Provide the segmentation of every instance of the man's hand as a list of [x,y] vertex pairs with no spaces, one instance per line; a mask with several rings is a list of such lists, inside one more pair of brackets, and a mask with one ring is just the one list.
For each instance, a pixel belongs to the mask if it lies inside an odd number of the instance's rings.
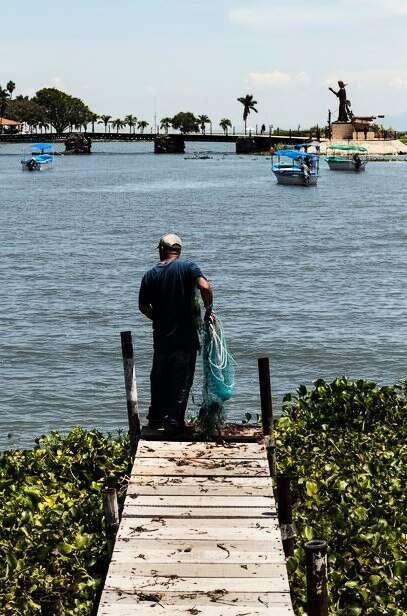
[[210,323],[208,322],[213,322],[215,318],[215,313],[213,312],[212,305],[206,308],[204,317],[204,321]]

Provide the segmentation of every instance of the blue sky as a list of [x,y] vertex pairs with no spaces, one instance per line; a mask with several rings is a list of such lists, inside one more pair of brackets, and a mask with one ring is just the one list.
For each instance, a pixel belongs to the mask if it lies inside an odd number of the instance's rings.
[[[355,115],[385,115],[384,125],[407,129],[407,0],[209,0],[55,0],[40,6],[31,0],[2,3],[0,49],[1,56],[0,83],[3,88],[10,79],[16,83],[15,94],[33,95],[41,87],[55,87],[80,98],[96,113],[111,115],[114,120],[131,114],[153,126],[162,118],[183,111],[209,115],[215,132],[222,118],[229,118],[238,131],[243,127],[242,106],[236,99],[250,93],[257,102],[258,113],[249,115],[249,124],[291,128],[325,125],[329,108],[335,120],[339,103],[328,87],[336,89],[338,78],[347,83],[347,92]],[[405,114],[405,120],[396,117]]]

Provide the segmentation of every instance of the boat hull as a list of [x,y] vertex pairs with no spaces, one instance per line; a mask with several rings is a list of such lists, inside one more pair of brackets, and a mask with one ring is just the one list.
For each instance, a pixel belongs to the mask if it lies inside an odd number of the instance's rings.
[[361,161],[359,165],[356,165],[355,161],[351,159],[342,159],[344,160],[334,159],[336,160],[325,159],[328,165],[331,170],[342,171],[346,171],[361,172],[365,171],[365,166],[366,168],[367,161]]
[[53,156],[49,155],[41,155],[34,157],[27,160],[21,160],[22,167],[23,171],[42,171],[45,169],[50,168],[54,165],[54,160]]
[[306,179],[302,173],[286,171],[280,171],[272,170],[275,176],[278,184],[288,185],[305,186],[313,186],[317,185],[318,176],[312,174]]
[[22,161],[22,170],[25,171],[42,171],[51,167],[52,167],[52,164],[40,164],[36,163],[35,165],[30,166],[26,163]]

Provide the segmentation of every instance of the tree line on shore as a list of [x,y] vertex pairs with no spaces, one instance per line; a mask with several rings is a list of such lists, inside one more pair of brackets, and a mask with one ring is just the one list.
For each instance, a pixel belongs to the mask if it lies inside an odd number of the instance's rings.
[[[147,121],[130,114],[122,119],[118,118],[114,119],[111,115],[94,113],[82,100],[55,88],[43,88],[37,91],[33,97],[18,95],[13,99],[13,93],[16,87],[14,82],[10,80],[4,89],[0,83],[0,117],[9,119],[27,126],[30,132],[46,132],[54,130],[58,135],[66,131],[88,131],[95,132],[95,126],[102,123],[105,133],[118,132],[127,128],[132,135],[138,130],[142,134],[150,125]],[[212,134],[212,120],[205,114],[196,115],[191,111],[177,113],[172,117],[163,117],[155,127],[151,127],[153,131],[168,133],[170,128],[185,134],[200,132],[204,135],[208,124]],[[258,112],[256,107],[257,103],[250,94],[236,98],[243,106],[244,133],[247,134],[247,121],[251,112]],[[397,133],[391,128],[384,130],[382,125],[373,124],[371,130],[379,137],[405,139],[404,133]],[[298,124],[298,130],[294,131],[296,135],[301,135],[305,138],[321,133],[318,125],[303,130]],[[219,121],[219,126],[226,136],[232,128],[231,120],[224,117]],[[17,132],[18,128],[14,126],[0,126],[0,132]],[[273,134],[287,134],[292,131],[276,127]],[[264,134],[266,128],[263,123],[259,133]],[[272,131],[272,124],[268,130]]]
[[[123,119],[118,118],[113,119],[111,115],[105,114],[100,115],[94,112],[81,100],[55,88],[43,88],[37,91],[33,97],[18,95],[13,99],[13,93],[16,87],[14,82],[10,80],[4,89],[0,84],[0,116],[24,124],[29,127],[30,132],[47,131],[53,129],[58,135],[67,130],[86,131],[90,129],[95,133],[95,125],[104,124],[104,132],[108,132],[112,129],[118,132],[128,126],[130,133],[135,133],[137,128],[141,133],[149,126],[148,122],[130,114]],[[206,114],[196,115],[191,111],[177,113],[172,117],[165,117],[160,120],[159,127],[167,133],[170,128],[185,133],[200,132],[205,133],[208,124],[212,127],[212,120]],[[247,119],[251,111],[257,112],[256,105],[252,95],[246,95],[237,99],[243,106],[243,118],[246,133],[247,127]],[[227,118],[222,118],[218,124],[226,136],[233,123]]]

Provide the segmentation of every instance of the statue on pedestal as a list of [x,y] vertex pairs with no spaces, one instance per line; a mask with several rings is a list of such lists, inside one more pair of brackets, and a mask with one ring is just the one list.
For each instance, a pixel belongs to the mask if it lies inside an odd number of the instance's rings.
[[339,105],[338,122],[347,122],[351,121],[352,116],[352,112],[350,108],[351,104],[347,97],[345,86],[348,85],[343,82],[344,81],[338,80],[339,89],[337,92],[330,87],[329,86],[329,90],[335,94],[339,99]]

